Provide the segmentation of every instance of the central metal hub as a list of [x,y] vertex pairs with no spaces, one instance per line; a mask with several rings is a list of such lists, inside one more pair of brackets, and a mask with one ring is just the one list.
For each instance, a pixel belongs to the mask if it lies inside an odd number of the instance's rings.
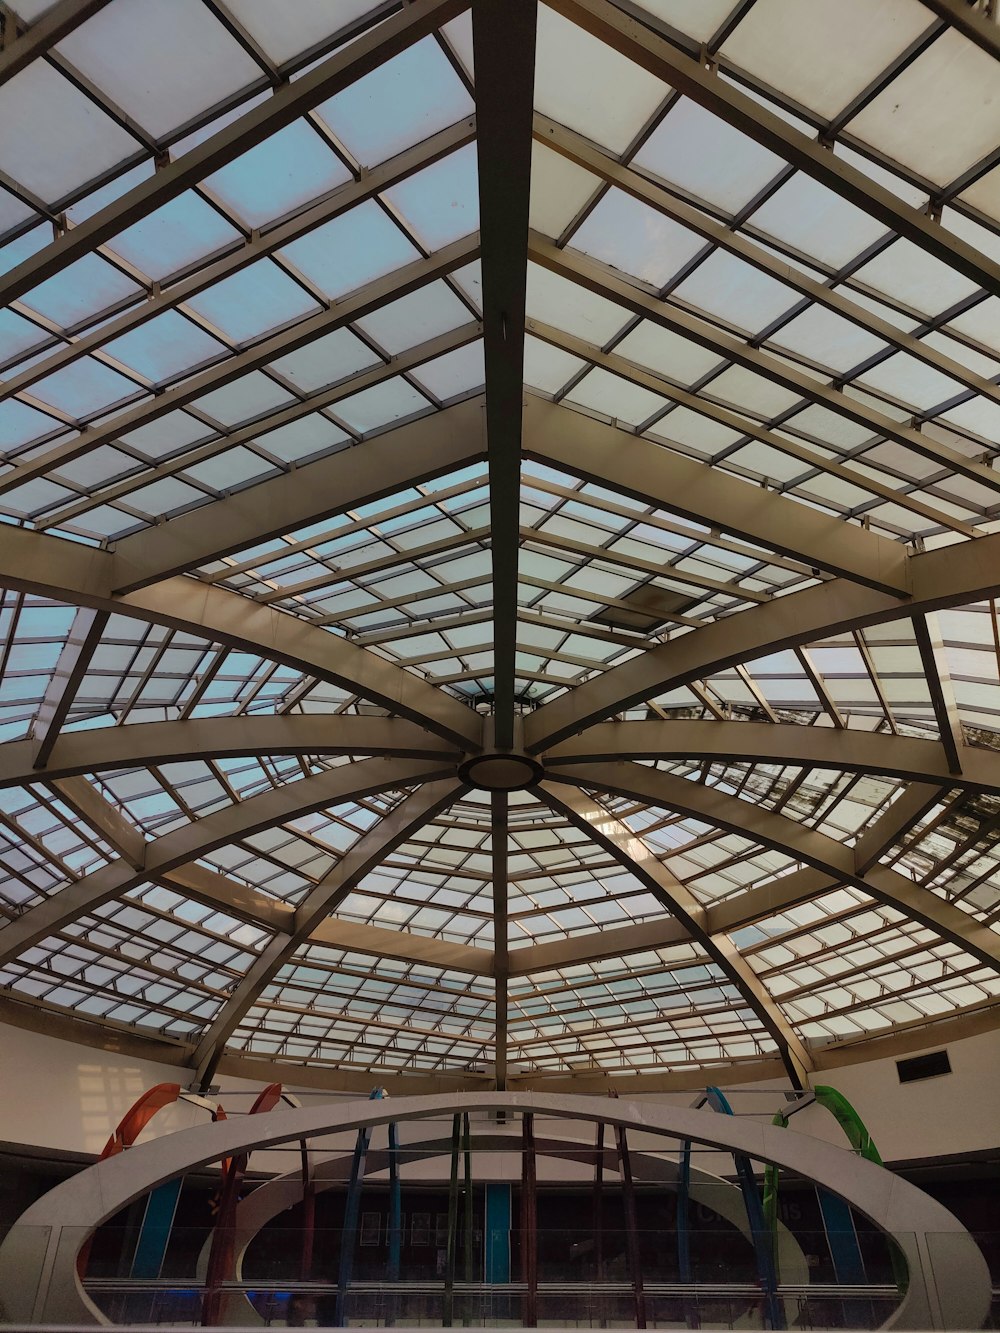
[[495,752],[478,755],[465,761],[458,770],[462,780],[478,788],[489,791],[509,791],[525,789],[539,782],[545,773],[542,764],[526,754],[518,753]]

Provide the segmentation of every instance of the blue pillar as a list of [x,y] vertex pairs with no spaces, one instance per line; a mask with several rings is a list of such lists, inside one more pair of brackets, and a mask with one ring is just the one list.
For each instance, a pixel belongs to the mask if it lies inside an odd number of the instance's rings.
[[183,1180],[179,1177],[158,1187],[149,1194],[139,1236],[131,1265],[130,1277],[140,1279],[156,1279],[160,1277]]
[[487,1184],[485,1196],[485,1223],[484,1228],[485,1250],[485,1281],[490,1284],[505,1284],[510,1282],[510,1238],[512,1190],[510,1184]]

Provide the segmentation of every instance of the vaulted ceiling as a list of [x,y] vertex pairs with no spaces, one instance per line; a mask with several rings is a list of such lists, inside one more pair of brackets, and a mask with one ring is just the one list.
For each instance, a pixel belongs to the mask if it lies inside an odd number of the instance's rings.
[[948,0],[434,0],[373,4],[371,0],[0,0],[0,1019],[186,1066],[195,1083],[267,1067],[334,1087],[671,1087],[758,1073],[803,1083],[831,1064],[903,1051],[1000,1023],[1000,444],[1000,31],[988,5]]

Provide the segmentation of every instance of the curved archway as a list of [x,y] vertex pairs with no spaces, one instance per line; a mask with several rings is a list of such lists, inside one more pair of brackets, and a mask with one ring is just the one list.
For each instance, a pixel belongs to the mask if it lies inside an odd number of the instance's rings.
[[262,1117],[191,1129],[98,1164],[56,1187],[24,1213],[0,1246],[0,1295],[9,1321],[98,1324],[106,1323],[77,1281],[76,1256],[88,1232],[133,1200],[177,1174],[240,1152],[337,1131],[433,1117],[456,1111],[514,1111],[563,1120],[600,1122],[746,1154],[799,1173],[837,1194],[895,1240],[907,1260],[910,1282],[905,1298],[885,1327],[898,1329],[979,1327],[988,1311],[991,1291],[988,1267],[973,1239],[949,1211],[914,1186],[840,1148],[803,1135],[694,1110],[650,1106],[628,1101],[534,1094],[491,1092],[414,1098],[402,1103],[360,1102],[272,1113]]

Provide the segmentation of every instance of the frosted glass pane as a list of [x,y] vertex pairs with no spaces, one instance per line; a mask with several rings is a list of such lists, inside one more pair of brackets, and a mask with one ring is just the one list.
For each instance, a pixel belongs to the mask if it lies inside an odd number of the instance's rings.
[[385,196],[427,250],[434,251],[479,229],[479,194],[476,144],[471,144],[387,191]]
[[976,284],[905,239],[898,239],[852,275],[852,281],[867,286],[917,310],[929,314],[939,314],[977,290]]
[[613,188],[601,200],[572,237],[572,247],[636,277],[658,289],[663,288],[678,271],[705,247],[705,242],[688,229],[674,222],[651,207]]
[[627,312],[606,299],[588,292],[564,278],[529,262],[527,289],[527,314],[530,319],[537,319],[601,345],[607,342],[628,320]]
[[0,170],[47,202],[55,202],[138,151],[140,144],[46,62],[38,59],[0,88]]
[[687,278],[672,291],[671,296],[696,308],[718,316],[727,322],[752,333],[761,330],[797,302],[797,295],[788,287],[732,255],[717,250]]
[[667,96],[669,87],[546,6],[539,5],[538,16],[535,79],[535,105],[542,113],[616,152],[624,151]]
[[263,413],[295,401],[291,394],[260,372],[252,372],[196,400],[194,405],[222,424],[231,426],[258,417]]
[[324,417],[314,414],[257,437],[257,442],[260,447],[286,462],[295,461],[330,450],[347,442],[350,437],[339,427]]
[[138,392],[138,386],[118,373],[90,357],[84,357],[34,385],[33,391],[38,400],[57,408],[73,417],[82,418],[98,412]]
[[49,434],[58,429],[60,424],[53,418],[15,399],[8,399],[0,403],[0,450],[6,451],[17,446]]
[[322,196],[352,179],[349,170],[308,123],[300,120],[265,140],[207,179],[209,189],[251,227],[260,227]]
[[685,97],[670,109],[662,122],[635,155],[634,164],[689,193],[734,214],[759,193],[783,168],[783,160]]
[[110,343],[106,350],[117,360],[154,382],[162,381],[227,352],[225,345],[207,334],[196,325],[175,311],[167,311]]
[[47,340],[49,335],[42,329],[9,309],[0,309],[0,359],[10,359]]
[[6,190],[0,189],[0,233],[4,233],[13,228],[20,225],[35,216],[34,210]]
[[274,369],[296,386],[308,392],[336,383],[365,368],[375,364],[380,358],[349,330],[341,329],[316,339],[297,351],[270,363]]
[[867,0],[816,0],[804,6],[799,0],[768,0],[765,4],[753,6],[721,48],[724,57],[768,85],[830,119],[873,81],[882,70],[934,21],[918,0],[880,0],[876,5]]
[[718,355],[648,321],[641,321],[615,348],[617,354],[657,372],[671,380],[685,386],[691,385],[720,363]]
[[189,190],[155,211],[118,235],[110,242],[110,248],[151,278],[160,280],[237,241],[240,235],[217,211]]
[[190,300],[190,307],[236,343],[242,343],[304,315],[318,312],[319,307],[303,289],[269,260],[261,260],[206,290]]
[[334,219],[287,246],[282,253],[300,272],[333,298],[338,298],[420,257],[419,252],[399,228],[374,201],[369,201]]
[[322,105],[317,113],[362,165],[374,165],[472,114],[475,108],[460,79],[433,38],[426,38]]
[[393,379],[342,401],[337,406],[337,415],[353,429],[363,434],[425,409],[429,406],[426,399],[402,379]]
[[141,294],[142,290],[137,284],[95,254],[85,256],[29,291],[24,298],[25,303],[44,317],[65,328],[76,324],[118,302]]
[[1000,133],[1000,93],[995,59],[953,29],[943,34],[848,123],[847,131],[937,184],[946,184],[994,150]]
[[559,154],[536,141],[532,146],[529,223],[531,227],[553,238],[558,238],[602,184],[599,179]]
[[780,328],[770,340],[777,347],[798,353],[820,364],[839,372],[845,372],[886,348],[884,341],[824,307],[813,305]]
[[373,0],[338,0],[334,6],[327,0],[297,0],[289,6],[276,6],[273,0],[229,0],[228,9],[262,47],[272,60],[280,64],[308,50],[374,8]]
[[637,426],[667,406],[667,400],[645,389],[601,369],[591,370],[571,391],[568,400],[630,425]]
[[886,229],[882,224],[803,173],[798,172],[750,216],[748,227],[786,243],[803,254],[835,269],[840,269],[886,233]]
[[387,305],[358,321],[358,328],[371,337],[390,354],[395,354],[470,322],[472,315],[445,283],[439,281],[431,284]]
[[263,78],[259,67],[200,0],[171,0],[168,6],[160,0],[116,0],[61,41],[56,49],[150,133],[159,138],[243,88]]
[[524,380],[526,384],[551,394],[555,394],[584,367],[585,363],[572,355],[528,335],[525,342],[524,365]]
[[705,42],[715,34],[735,7],[734,0],[642,0],[641,7],[658,18],[662,19],[673,27],[700,42]]
[[457,349],[419,368],[413,375],[417,382],[425,387],[441,401],[482,386],[485,380],[483,345],[480,340],[468,346]]

